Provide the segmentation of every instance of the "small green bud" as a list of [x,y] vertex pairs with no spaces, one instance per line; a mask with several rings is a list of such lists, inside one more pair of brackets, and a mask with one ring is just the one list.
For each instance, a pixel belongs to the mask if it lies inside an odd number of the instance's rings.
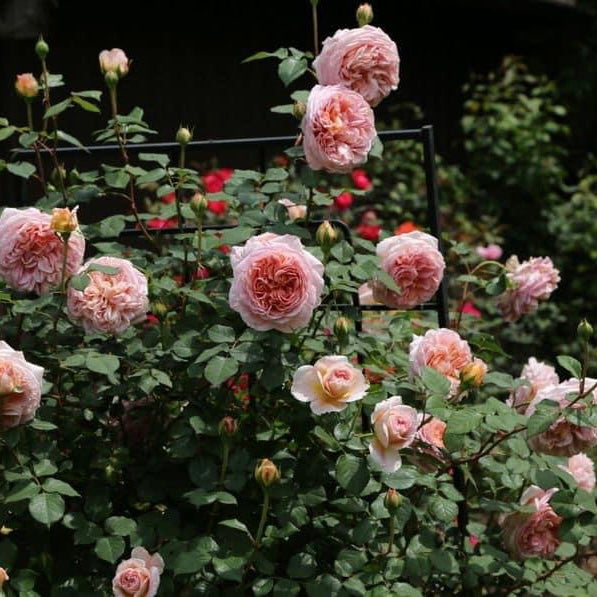
[[190,202],[190,206],[193,211],[198,218],[201,218],[205,212],[207,208],[208,202],[205,196],[201,193],[197,192],[192,198]]
[[356,14],[356,20],[360,28],[370,23],[373,19],[373,11],[371,5],[366,3],[360,5],[357,9]]
[[594,330],[592,326],[585,318],[579,324],[577,330],[578,335],[583,341],[588,342],[593,335]]
[[306,106],[305,102],[300,101],[296,101],[294,104],[293,109],[293,114],[298,120],[302,120],[302,119],[305,114],[306,110]]
[[386,508],[391,514],[395,513],[403,502],[403,497],[394,489],[388,489],[384,499],[384,504]]
[[349,334],[352,327],[351,322],[348,318],[344,316],[339,316],[334,325],[334,333],[337,338],[341,344],[345,344],[348,339]]
[[315,235],[316,241],[321,247],[324,253],[328,253],[332,246],[337,242],[338,238],[338,233],[333,225],[331,225],[329,221],[325,220],[318,228]]
[[184,127],[180,127],[176,134],[176,142],[183,146],[185,146],[191,141],[193,137],[192,132],[188,128]]
[[49,51],[49,46],[45,41],[42,36],[40,36],[35,46],[35,51],[40,60],[44,60],[47,55],[48,55]]

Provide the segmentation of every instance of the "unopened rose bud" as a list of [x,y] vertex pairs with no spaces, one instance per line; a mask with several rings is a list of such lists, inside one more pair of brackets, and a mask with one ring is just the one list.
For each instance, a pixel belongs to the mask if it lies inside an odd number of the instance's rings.
[[156,302],[151,305],[151,309],[152,313],[153,313],[159,317],[161,317],[167,314],[169,310],[169,306],[162,302],[157,301],[159,302]]
[[585,319],[583,319],[578,326],[577,331],[578,336],[584,341],[587,342],[591,339],[594,331],[592,325]]
[[403,502],[403,497],[394,489],[388,489],[384,498],[384,504],[386,508],[391,514],[395,513]]
[[77,212],[77,208],[71,211],[69,208],[53,208],[50,223],[51,228],[56,232],[60,234],[70,234],[78,228],[78,222],[76,212]]
[[341,344],[345,344],[347,340],[352,326],[351,322],[348,318],[344,316],[339,316],[334,325],[334,333],[338,339]]
[[[101,72],[105,75],[112,72],[116,77],[116,81],[128,74],[130,62],[124,51],[118,48],[115,48],[111,50],[103,50],[99,55],[99,61]],[[107,76],[106,81],[108,82]]]
[[31,72],[17,75],[15,83],[15,88],[18,94],[23,98],[27,100],[30,100],[38,95],[39,91],[39,83]]
[[3,583],[9,580],[9,576],[4,568],[0,567],[0,592],[2,589]]
[[192,132],[188,128],[184,127],[180,127],[176,134],[176,142],[183,146],[185,146],[191,141],[193,137]]
[[201,193],[195,193],[190,202],[190,206],[193,211],[198,218],[202,217],[206,210],[208,205],[208,202],[205,196]]
[[35,52],[40,59],[40,60],[44,60],[47,55],[48,55],[49,51],[49,47],[41,35],[35,46]]
[[269,459],[262,459],[257,465],[255,469],[255,479],[262,487],[267,488],[278,481],[281,476],[280,471],[276,465]]
[[487,372],[487,365],[480,359],[476,358],[473,362],[468,364],[461,369],[460,376],[461,383],[470,386],[477,387],[482,385],[484,377]]
[[218,430],[220,435],[226,437],[232,437],[237,433],[238,429],[238,424],[236,420],[229,416],[225,416],[220,422],[218,426]]
[[371,5],[366,3],[360,5],[357,9],[356,14],[356,20],[360,28],[370,23],[373,19],[373,11]]
[[301,101],[297,101],[294,103],[293,110],[293,114],[298,120],[302,120],[302,119],[306,112],[306,103]]
[[316,232],[316,241],[321,247],[324,253],[328,253],[332,246],[337,242],[338,238],[338,233],[333,225],[331,225],[329,221],[325,220],[318,228]]
[[278,203],[284,206],[287,210],[289,218],[293,221],[297,219],[303,219],[306,217],[307,207],[304,205],[297,205],[292,201],[286,198],[278,199]]

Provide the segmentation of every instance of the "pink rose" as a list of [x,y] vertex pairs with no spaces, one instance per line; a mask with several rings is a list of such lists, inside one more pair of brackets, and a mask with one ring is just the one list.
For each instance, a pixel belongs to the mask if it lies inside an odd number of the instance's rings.
[[314,170],[323,170],[342,173],[351,171],[353,167],[366,161],[376,135],[373,111],[364,99],[357,93],[338,85],[330,86],[315,85],[311,90],[307,103],[306,112],[302,122],[303,140],[305,155],[308,165]]
[[409,358],[411,374],[419,376],[424,366],[435,369],[450,380],[452,387],[452,395],[457,392],[460,381],[460,372],[467,365],[473,362],[473,357],[468,343],[460,337],[457,332],[444,328],[427,331],[424,336],[414,335],[409,348]]
[[15,83],[15,88],[17,92],[22,98],[31,99],[37,96],[39,92],[39,83],[31,72],[17,75]]
[[378,463],[385,472],[394,472],[401,467],[400,449],[410,446],[415,439],[418,426],[418,414],[414,408],[402,404],[402,397],[394,396],[377,404],[371,416],[374,438],[369,447],[370,453],[373,460]]
[[122,49],[115,48],[109,51],[104,49],[99,55],[99,61],[101,70],[103,74],[110,73],[115,73],[120,78],[128,74],[130,61]]
[[482,318],[482,312],[477,308],[476,308],[474,304],[470,302],[465,302],[460,309],[461,313],[477,318]]
[[359,300],[359,305],[373,305],[378,304],[373,297],[373,291],[367,282],[360,286],[358,290]]
[[9,576],[4,568],[0,567],[0,592],[2,589],[2,587],[5,582],[9,580]]
[[503,254],[503,250],[499,245],[495,244],[490,244],[486,246],[477,246],[476,249],[477,254],[486,260],[499,260]]
[[508,289],[498,297],[498,306],[505,320],[512,322],[517,321],[522,315],[531,313],[537,309],[539,301],[547,300],[552,292],[556,289],[560,280],[559,271],[554,267],[550,258],[546,257],[532,258],[527,261],[520,263],[515,255],[506,262],[507,277],[509,282],[513,287]]
[[538,391],[547,387],[559,384],[559,379],[554,367],[542,362],[537,361],[536,357],[530,357],[527,363],[523,368],[520,378],[526,380],[529,384],[517,388],[511,395],[506,403],[514,408],[519,412],[523,413],[535,397]]
[[[20,210],[12,208],[5,208],[0,217],[0,275],[11,288],[23,292],[34,292],[41,295],[60,284],[62,278],[63,242],[51,227],[51,216],[42,212],[35,208]],[[69,235],[66,268],[66,278],[74,273],[81,265],[85,249],[85,240],[78,230]]]
[[[420,426],[416,435],[416,439],[436,448],[443,449],[445,448],[444,437],[447,426],[447,424],[443,421],[434,417],[426,417],[427,421],[424,425]],[[425,417],[421,412],[418,423],[420,425]]]
[[22,352],[16,351],[5,342],[0,340],[0,428],[4,430],[23,424],[33,419],[36,411],[40,404],[44,368],[27,362]]
[[[105,256],[90,260],[79,270],[78,275],[85,274],[89,277],[89,283],[82,292],[69,286],[67,296],[67,307],[69,316],[73,322],[81,324],[87,333],[98,332],[113,334],[120,334],[133,324],[144,321],[149,307],[147,278],[126,259]],[[106,273],[93,269],[97,267],[115,268],[116,273]]]
[[339,412],[345,409],[348,403],[363,399],[369,387],[362,372],[350,364],[346,356],[327,356],[319,359],[313,366],[301,366],[294,374],[291,389],[292,396],[302,402],[308,402],[314,414],[321,414],[331,412]]
[[[597,445],[597,428],[577,425],[569,421],[563,416],[557,419],[547,430],[530,438],[529,444],[537,452],[558,456],[571,456],[587,450]],[[568,408],[582,410],[586,407],[579,401],[569,408],[574,395],[578,395],[580,383],[578,379],[570,379],[555,386],[549,386],[538,391],[536,396],[531,402],[525,413],[527,416],[531,416],[535,411],[537,404],[544,400],[550,400],[558,403],[561,409]],[[597,380],[586,378],[585,386],[588,388],[595,384]],[[597,391],[593,391],[593,399],[597,404]]]
[[324,40],[321,53],[313,62],[318,81],[321,85],[342,85],[360,94],[372,106],[376,106],[393,90],[397,88],[399,80],[399,67],[400,61],[396,44],[381,29],[368,25],[355,29],[338,30],[333,37]]
[[291,221],[298,219],[305,218],[307,210],[306,205],[300,205],[296,204],[288,198],[278,199],[278,203],[284,206],[287,210],[287,214]]
[[535,486],[524,491],[520,505],[533,507],[533,512],[515,512],[506,516],[501,522],[504,534],[504,542],[507,548],[516,559],[523,559],[531,557],[537,557],[548,558],[552,556],[560,543],[558,532],[562,518],[556,514],[549,504],[549,499],[558,489],[543,490]]
[[113,593],[114,597],[154,597],[157,593],[160,582],[160,576],[164,568],[164,562],[159,553],[151,555],[142,547],[135,547],[131,553],[131,558],[120,563],[117,568],[116,573],[112,581]]
[[436,238],[423,232],[415,231],[397,236],[393,236],[381,241],[377,246],[376,252],[381,262],[381,268],[390,275],[400,289],[400,293],[393,292],[377,279],[370,282],[375,300],[391,308],[406,309],[415,307],[430,300],[436,292],[442,280],[445,267],[444,259],[438,248],[438,242]]
[[[442,451],[445,449],[444,438],[445,432],[447,427],[446,423],[441,420],[422,413],[418,413],[418,427],[413,445],[413,454],[409,456],[409,460],[418,467],[425,471],[431,472],[437,468],[438,462],[442,463],[446,462],[446,458]],[[425,424],[421,425],[425,420]]]
[[596,479],[593,460],[583,453],[579,453],[569,458],[566,466],[560,464],[560,468],[570,474],[576,482],[578,487],[588,492],[592,492],[595,487]]
[[305,250],[297,237],[289,235],[280,236],[272,233],[264,233],[248,240],[243,247],[233,247],[230,256],[233,273],[233,279],[229,295],[229,303],[231,308],[239,312],[243,320],[249,327],[261,331],[275,329],[284,332],[289,332],[305,326],[309,323],[314,309],[319,306],[324,285],[323,274],[324,268],[320,261]]

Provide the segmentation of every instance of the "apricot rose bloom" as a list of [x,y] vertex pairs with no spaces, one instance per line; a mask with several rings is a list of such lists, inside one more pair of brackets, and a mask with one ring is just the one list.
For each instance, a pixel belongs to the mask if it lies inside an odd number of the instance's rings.
[[291,235],[278,235],[271,233],[264,233],[250,239],[241,247],[233,247],[230,256],[233,273],[233,279],[229,294],[229,303],[231,308],[238,311],[246,325],[256,330],[263,331],[274,329],[283,332],[289,332],[307,326],[315,308],[319,306],[324,285],[323,275],[324,267],[321,262],[305,250],[299,238]]
[[418,412],[413,408],[402,404],[401,396],[394,396],[377,404],[371,416],[374,438],[369,447],[370,453],[373,460],[378,463],[384,472],[394,472],[400,468],[402,463],[399,451],[411,445],[415,439],[419,422]]
[[115,73],[120,79],[127,74],[129,70],[129,64],[130,62],[124,51],[118,48],[114,48],[111,50],[103,50],[99,55],[99,61],[101,70],[103,74],[110,73]]
[[522,506],[529,506],[533,508],[533,512],[516,512],[508,515],[502,521],[504,536],[504,543],[514,558],[521,559],[532,557],[548,558],[552,556],[560,543],[558,531],[563,519],[557,515],[549,504],[550,499],[558,490],[554,488],[545,490],[532,486],[523,493],[520,501]]
[[430,300],[437,291],[442,280],[446,262],[438,249],[438,242],[436,238],[423,232],[414,231],[397,236],[393,236],[381,241],[377,246],[376,251],[381,263],[381,268],[390,275],[400,289],[399,294],[390,290],[381,282],[376,279],[369,283],[373,291],[373,299],[387,306],[398,309],[407,309],[415,307]]
[[[106,256],[90,260],[79,270],[78,275],[86,274],[90,281],[83,291],[77,290],[70,284],[67,294],[67,307],[69,316],[73,322],[81,324],[87,333],[98,332],[113,334],[120,334],[133,324],[144,321],[149,307],[147,279],[129,260]],[[117,273],[106,273],[102,271],[94,270],[94,266],[114,268]]]
[[547,364],[539,361],[534,357],[530,357],[523,369],[519,378],[527,381],[528,385],[521,386],[515,389],[506,403],[516,409],[519,413],[523,413],[537,394],[539,390],[559,384],[559,378],[553,366]]
[[44,368],[27,362],[22,352],[16,351],[4,341],[0,341],[0,428],[4,430],[23,424],[33,419],[40,402]]
[[164,561],[158,552],[150,556],[147,550],[142,547],[135,547],[131,553],[131,558],[121,562],[118,566],[112,582],[113,594],[116,597],[154,597],[157,593],[160,582],[160,576],[164,568]]
[[364,163],[376,137],[373,110],[360,94],[338,85],[329,86],[315,85],[309,95],[305,114],[302,121],[303,143],[307,163],[314,170],[343,173],[349,172],[357,165]]
[[578,487],[588,492],[592,492],[596,484],[596,478],[593,460],[583,453],[579,453],[569,458],[566,465],[560,465],[560,468],[570,474],[574,479]]
[[338,30],[333,36],[324,40],[320,54],[313,62],[318,81],[321,85],[342,85],[360,94],[374,108],[393,90],[397,88],[399,81],[399,67],[400,61],[396,44],[382,29],[367,25],[359,28]]
[[[33,208],[21,209],[5,208],[0,217],[0,277],[13,289],[23,292],[34,292],[40,295],[59,285],[62,279],[63,242],[52,228],[50,215]],[[81,266],[85,249],[85,239],[78,230],[69,235],[65,276],[68,277]]]
[[339,412],[345,409],[349,403],[362,399],[365,395],[369,386],[362,372],[350,364],[346,356],[327,356],[319,359],[313,366],[308,365],[299,367],[293,377],[291,392],[294,398],[302,402],[308,402],[313,413],[317,415],[332,412]]
[[39,83],[31,72],[17,75],[15,83],[15,88],[18,94],[23,98],[30,100],[38,95],[39,91]]

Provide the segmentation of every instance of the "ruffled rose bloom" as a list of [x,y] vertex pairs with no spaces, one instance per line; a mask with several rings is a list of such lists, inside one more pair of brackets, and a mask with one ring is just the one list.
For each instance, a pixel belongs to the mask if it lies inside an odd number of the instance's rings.
[[[567,420],[563,415],[557,419],[547,430],[530,438],[529,443],[532,448],[538,452],[556,456],[571,456],[587,450],[597,445],[597,428],[577,425]],[[542,400],[550,400],[559,404],[561,410],[568,407],[579,391],[580,383],[578,379],[570,379],[555,386],[549,386],[539,391],[526,410],[525,415],[530,416],[534,413],[537,406]],[[586,389],[592,387],[597,381],[586,377],[585,384]],[[572,405],[572,409],[585,409],[584,405],[580,401]],[[597,391],[593,391],[593,399],[597,404]]]
[[[0,276],[13,289],[23,292],[34,292],[40,295],[59,285],[62,279],[63,242],[51,227],[51,216],[34,208],[21,209],[5,208],[0,217]],[[81,265],[85,249],[84,238],[77,229],[69,235],[65,277],[72,275]]]
[[523,315],[531,313],[537,309],[539,301],[547,300],[552,292],[556,289],[560,280],[559,271],[554,267],[550,258],[546,257],[531,258],[527,261],[520,263],[515,255],[506,261],[507,278],[513,286],[498,297],[498,306],[505,320],[512,322],[516,321]]
[[546,363],[537,361],[536,357],[530,357],[523,369],[519,378],[528,381],[528,385],[521,386],[514,391],[507,401],[507,405],[511,406],[521,413],[525,411],[539,390],[559,384],[559,378],[554,368]]
[[364,99],[357,93],[338,85],[330,86],[315,85],[309,95],[305,115],[302,122],[303,140],[305,155],[308,165],[314,170],[323,170],[342,173],[351,171],[354,166],[365,162],[376,135],[373,111]]
[[452,385],[452,395],[457,392],[460,381],[460,372],[467,365],[473,362],[473,357],[468,343],[460,337],[457,332],[444,328],[427,331],[424,336],[414,335],[409,348],[409,358],[411,374],[416,376],[420,375],[423,367],[431,367],[449,379]]
[[401,467],[400,449],[410,446],[415,440],[419,420],[417,412],[414,408],[402,404],[402,397],[394,396],[377,404],[371,416],[374,438],[369,447],[370,453],[373,460],[378,463],[384,472],[394,472]]
[[123,50],[114,47],[112,50],[103,50],[99,55],[99,61],[101,70],[103,74],[110,73],[116,73],[120,78],[128,74],[130,61]]
[[29,100],[37,96],[39,92],[39,83],[33,75],[32,73],[24,73],[16,76],[15,87],[16,91],[21,97]]
[[33,419],[36,411],[40,404],[44,368],[27,362],[22,352],[16,351],[5,342],[0,340],[0,428],[4,430],[23,424]]
[[296,204],[288,198],[278,199],[278,203],[285,207],[289,218],[292,221],[302,218],[305,218],[307,210],[307,205],[300,205]]
[[560,468],[570,474],[576,482],[578,487],[588,492],[592,492],[595,487],[596,481],[594,462],[585,453],[579,453],[569,458],[566,466],[560,464]]
[[406,309],[415,307],[431,299],[438,289],[442,279],[445,266],[444,258],[438,249],[438,242],[436,238],[423,232],[414,231],[382,240],[377,246],[376,251],[381,263],[381,268],[390,275],[400,289],[400,293],[392,292],[380,280],[374,280],[370,282],[375,300],[391,308]]
[[503,528],[505,545],[515,559],[522,559],[533,557],[550,558],[560,544],[558,533],[562,518],[556,514],[549,504],[550,498],[558,489],[543,490],[536,486],[532,486],[524,492],[521,498],[521,505],[533,507],[533,512],[517,512],[507,515],[501,522]]
[[369,386],[362,372],[350,364],[346,356],[327,356],[319,359],[313,366],[308,365],[299,367],[294,375],[291,390],[293,397],[302,402],[308,402],[313,413],[318,414],[333,412],[339,412],[345,409],[349,403],[362,399],[365,395]]
[[439,460],[442,462],[446,460],[442,451],[445,450],[444,437],[447,425],[444,421],[419,412],[417,421],[418,429],[415,436],[415,441],[412,446],[414,453],[409,458],[415,465],[422,469],[430,472],[436,469]]
[[229,294],[229,303],[231,308],[239,312],[243,320],[249,327],[261,331],[273,329],[283,332],[289,332],[305,326],[309,323],[314,309],[319,306],[324,285],[322,263],[304,249],[300,240],[296,236],[265,233],[249,239],[243,247],[233,247],[230,256],[233,273],[233,279]]
[[[69,286],[67,296],[67,308],[71,320],[82,325],[87,333],[97,332],[120,334],[133,324],[144,321],[149,307],[147,278],[137,270],[129,260],[105,256],[88,261],[77,274],[86,273],[90,280],[83,292]],[[105,266],[116,269],[117,273],[105,273],[101,271],[94,271],[94,266]]]
[[151,555],[142,547],[135,547],[131,553],[131,558],[120,563],[117,568],[116,573],[112,581],[113,593],[115,597],[154,597],[157,593],[160,582],[160,576],[164,568],[164,562],[159,553]]
[[479,256],[486,260],[499,260],[503,254],[503,250],[499,245],[495,244],[490,244],[486,246],[480,246],[476,247],[476,251]]
[[393,90],[397,88],[399,80],[399,66],[400,62],[397,47],[388,35],[380,29],[369,25],[358,28],[338,30],[333,36],[324,40],[321,52],[313,63],[319,83],[323,85],[343,85],[360,94],[372,106],[376,106]]

